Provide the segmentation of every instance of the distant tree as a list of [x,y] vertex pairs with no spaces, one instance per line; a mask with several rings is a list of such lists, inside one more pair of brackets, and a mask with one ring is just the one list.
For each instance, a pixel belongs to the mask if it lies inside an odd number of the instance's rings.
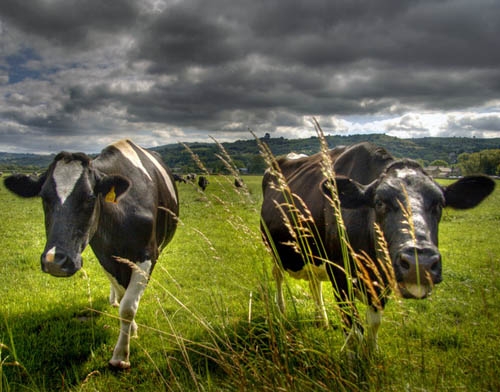
[[250,173],[257,174],[265,173],[264,172],[267,168],[263,158],[259,155],[253,155],[248,164],[248,168]]
[[458,164],[461,169],[463,174],[466,175],[480,173],[490,175],[499,175],[500,157],[500,149],[492,149],[490,150],[483,150],[479,152],[471,153],[463,153],[458,156]]
[[480,164],[479,155],[474,153],[463,153],[458,156],[458,165],[463,173],[461,174],[467,175],[480,173]]
[[429,166],[445,167],[449,167],[449,163],[444,160],[437,159],[439,160],[435,160],[430,163]]

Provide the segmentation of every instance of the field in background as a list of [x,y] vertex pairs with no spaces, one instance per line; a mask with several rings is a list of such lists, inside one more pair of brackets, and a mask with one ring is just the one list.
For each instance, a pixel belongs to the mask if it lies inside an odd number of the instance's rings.
[[423,301],[403,301],[393,297],[386,309],[379,336],[380,353],[368,363],[351,367],[342,351],[343,341],[329,285],[325,284],[326,301],[333,327],[327,330],[315,328],[314,306],[306,285],[289,279],[287,322],[278,315],[274,302],[274,284],[270,278],[271,260],[259,239],[260,177],[244,177],[250,193],[238,192],[233,186],[232,178],[212,176],[205,194],[190,184],[180,184],[181,222],[173,241],[160,258],[138,312],[139,338],[131,342],[132,370],[117,374],[106,367],[118,334],[117,310],[108,306],[109,285],[90,249],[84,253],[84,271],[66,279],[52,277],[40,271],[39,257],[44,245],[43,217],[40,200],[21,200],[0,187],[0,390],[146,391],[159,390],[188,391],[287,390],[484,391],[500,389],[498,370],[500,366],[500,256],[499,225],[500,188],[478,208],[468,211],[445,211],[440,229],[440,246],[443,256],[444,279],[430,299]]

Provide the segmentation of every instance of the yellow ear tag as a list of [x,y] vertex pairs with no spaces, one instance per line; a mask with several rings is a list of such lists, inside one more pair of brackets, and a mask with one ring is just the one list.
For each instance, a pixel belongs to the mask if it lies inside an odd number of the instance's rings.
[[106,194],[105,199],[106,202],[117,203],[116,197],[115,188],[116,187],[112,186],[109,192]]

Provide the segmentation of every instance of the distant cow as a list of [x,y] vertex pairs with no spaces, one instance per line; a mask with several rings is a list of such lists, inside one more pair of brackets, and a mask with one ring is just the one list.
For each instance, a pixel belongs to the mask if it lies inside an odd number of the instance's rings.
[[173,177],[176,182],[183,183],[187,183],[186,179],[181,175],[177,174],[175,174],[174,172]]
[[[377,238],[373,224],[378,223],[386,240],[396,280],[403,298],[424,298],[431,292],[433,285],[441,282],[441,257],[438,247],[438,224],[444,207],[467,209],[476,206],[493,191],[495,184],[490,178],[483,176],[465,177],[446,187],[440,186],[414,161],[406,159],[395,159],[386,150],[369,143],[363,143],[352,146],[334,149],[329,151],[336,175],[336,182],[348,238],[353,250],[359,254],[363,252],[375,261],[378,272],[370,271],[370,281],[376,280],[375,275],[385,276],[382,265],[377,260]],[[273,270],[277,285],[277,299],[280,309],[284,312],[285,305],[282,290],[283,270],[288,272],[292,277],[309,280],[311,290],[317,306],[319,319],[328,324],[322,296],[321,281],[331,280],[340,308],[345,307],[353,301],[347,289],[349,280],[359,292],[376,291],[376,296],[370,295],[365,300],[368,305],[367,317],[369,346],[374,348],[383,309],[386,301],[384,289],[385,281],[367,288],[360,276],[356,274],[355,262],[349,257],[347,265],[353,273],[349,274],[344,267],[341,242],[339,238],[337,223],[329,197],[333,194],[321,168],[322,155],[316,155],[295,159],[281,158],[278,163],[293,196],[279,190],[278,179],[268,171],[263,178],[263,203],[261,211],[263,237],[272,247],[276,263]],[[294,226],[290,205],[294,205],[303,215],[307,216],[302,201],[310,212],[316,227],[301,236],[298,228],[290,230],[290,226]],[[347,312],[342,316],[346,331],[356,325],[357,317],[354,307],[354,321],[351,313]],[[308,259],[302,255],[308,248],[313,257]],[[411,212],[411,226],[403,209]]]
[[244,186],[244,183],[242,179],[240,178],[235,178],[234,181],[234,185],[236,188],[240,188]]
[[198,185],[204,192],[209,183],[207,178],[204,176],[199,176],[198,181]]
[[93,160],[83,153],[60,152],[44,174],[36,179],[23,175],[15,175],[5,179],[5,186],[19,196],[28,197],[41,196],[43,204],[47,242],[41,257],[42,270],[57,277],[70,277],[82,267],[81,253],[89,243],[111,282],[111,303],[119,302],[119,312],[121,321],[120,334],[110,364],[117,368],[128,368],[130,335],[136,333],[137,327],[134,319],[140,300],[160,252],[172,238],[176,229],[179,208],[177,190],[171,173],[158,156],[139,147],[128,140],[121,140],[107,147]]

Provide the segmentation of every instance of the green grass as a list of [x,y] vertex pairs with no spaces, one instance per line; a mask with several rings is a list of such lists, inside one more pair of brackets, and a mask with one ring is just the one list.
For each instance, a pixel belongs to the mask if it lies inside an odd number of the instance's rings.
[[270,277],[271,258],[262,244],[259,231],[260,177],[244,177],[251,195],[236,193],[230,178],[212,176],[205,195],[189,184],[180,184],[181,222],[173,241],[161,255],[138,311],[139,339],[133,339],[131,345],[132,370],[114,373],[107,365],[118,335],[117,310],[108,305],[109,284],[90,248],[84,254],[84,271],[71,278],[55,278],[40,272],[39,257],[44,245],[43,217],[40,200],[21,200],[0,187],[0,391],[150,391],[157,390],[190,391],[290,390],[303,391],[355,390],[386,391],[481,391],[500,390],[498,371],[500,367],[500,243],[498,239],[500,188],[478,208],[468,211],[445,211],[440,229],[440,246],[443,256],[443,281],[427,301],[391,299],[386,309],[379,335],[380,352],[370,362],[351,366],[341,350],[344,343],[329,284],[324,284],[325,299],[333,328],[317,329],[314,322],[315,309],[306,284],[289,279],[287,320],[280,317],[274,304],[274,285]]

